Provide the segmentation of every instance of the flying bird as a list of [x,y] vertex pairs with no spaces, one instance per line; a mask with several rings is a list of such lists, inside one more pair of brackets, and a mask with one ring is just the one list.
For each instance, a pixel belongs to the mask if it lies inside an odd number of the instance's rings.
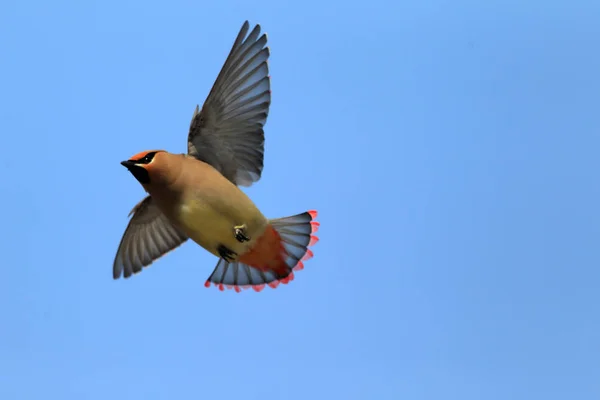
[[319,240],[314,234],[320,225],[315,219],[318,212],[310,211],[283,218],[267,219],[239,186],[249,187],[262,177],[264,150],[264,129],[271,101],[270,81],[268,63],[270,53],[266,34],[260,34],[260,24],[251,29],[247,20],[241,28],[221,70],[201,109],[197,105],[189,128],[187,154],[176,154],[163,150],[142,151],[122,163],[149,194],[132,209],[130,219],[119,245],[113,264],[113,279],[128,278],[190,239],[220,259],[205,284],[206,288],[214,285],[221,290],[228,288],[237,291],[248,288],[260,291],[267,285],[273,288],[293,280],[295,271],[303,269],[303,262],[314,255],[309,248]]

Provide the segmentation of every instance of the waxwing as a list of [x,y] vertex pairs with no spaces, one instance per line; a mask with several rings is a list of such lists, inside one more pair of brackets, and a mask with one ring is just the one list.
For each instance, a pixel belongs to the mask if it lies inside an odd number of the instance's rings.
[[243,25],[221,70],[201,109],[196,106],[189,129],[187,154],[175,154],[160,149],[140,152],[122,163],[138,181],[148,194],[130,213],[131,218],[119,245],[113,266],[113,279],[128,278],[189,239],[219,258],[216,267],[205,283],[206,288],[213,284],[221,290],[231,288],[237,291],[251,287],[258,292],[267,285],[273,288],[293,280],[295,271],[303,269],[303,262],[314,255],[309,248],[319,240],[314,234],[319,226],[316,211],[310,211],[284,218],[267,219],[239,186],[248,187],[259,180],[263,171],[264,129],[271,100],[267,39],[266,34],[260,34],[260,25],[256,25],[248,35],[250,26],[247,20]]

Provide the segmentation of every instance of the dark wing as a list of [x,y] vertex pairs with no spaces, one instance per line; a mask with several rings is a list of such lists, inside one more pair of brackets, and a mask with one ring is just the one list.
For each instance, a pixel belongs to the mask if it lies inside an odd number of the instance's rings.
[[113,265],[113,278],[118,279],[122,273],[124,278],[129,278],[132,274],[137,273],[157,259],[185,242],[188,238],[179,229],[175,227],[159,209],[149,195],[135,206],[129,215],[133,214],[121,240]]
[[263,167],[264,141],[264,127],[268,114],[271,100],[269,71],[268,66],[269,48],[265,46],[267,42],[266,33],[260,36],[260,25],[256,25],[247,37],[249,26],[247,20],[243,25],[221,70],[201,110],[197,106],[191,122],[188,138],[188,154],[193,156],[213,166],[236,185],[249,186],[260,179]]

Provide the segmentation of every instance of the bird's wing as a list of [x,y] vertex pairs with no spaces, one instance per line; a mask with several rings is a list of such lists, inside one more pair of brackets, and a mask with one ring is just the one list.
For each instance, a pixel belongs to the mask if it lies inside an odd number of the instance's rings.
[[269,70],[268,65],[269,51],[266,34],[260,35],[260,25],[256,25],[246,38],[250,26],[247,20],[243,25],[221,70],[201,110],[197,105],[192,118],[188,138],[188,154],[213,166],[236,185],[249,186],[260,179],[263,167],[264,141],[264,126],[268,116],[271,99]]
[[133,208],[129,215],[133,214],[121,240],[113,265],[113,278],[118,279],[122,273],[124,278],[129,278],[132,274],[137,273],[163,255],[179,246],[187,240],[187,236],[172,224],[156,205],[149,195]]

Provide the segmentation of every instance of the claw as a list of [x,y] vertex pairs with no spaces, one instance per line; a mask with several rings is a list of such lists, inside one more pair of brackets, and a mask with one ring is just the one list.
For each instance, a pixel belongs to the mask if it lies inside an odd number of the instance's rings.
[[237,253],[236,253],[224,246],[220,244],[217,250],[219,254],[222,258],[228,262],[230,262],[234,261],[234,260],[237,255]]
[[250,239],[246,234],[246,230],[247,228],[245,224],[242,225],[234,227],[234,234],[236,239],[241,243],[249,241]]

